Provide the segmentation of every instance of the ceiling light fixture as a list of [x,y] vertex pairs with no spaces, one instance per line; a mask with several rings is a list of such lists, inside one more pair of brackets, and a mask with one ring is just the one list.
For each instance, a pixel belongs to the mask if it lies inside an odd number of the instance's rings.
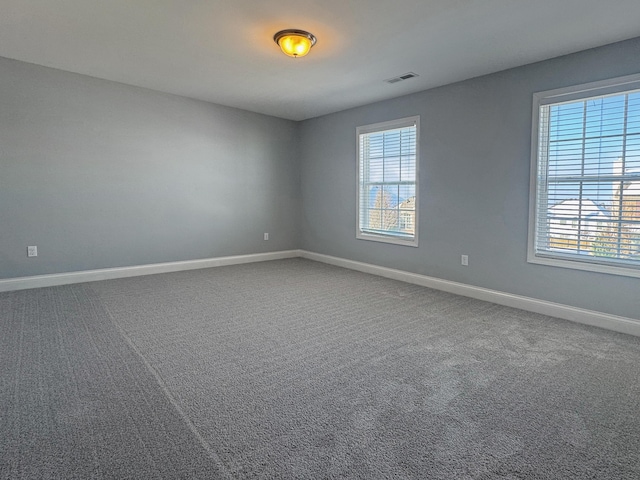
[[274,36],[274,40],[280,47],[283,53],[294,58],[306,56],[316,42],[316,37],[312,34],[302,30],[288,29],[277,32]]

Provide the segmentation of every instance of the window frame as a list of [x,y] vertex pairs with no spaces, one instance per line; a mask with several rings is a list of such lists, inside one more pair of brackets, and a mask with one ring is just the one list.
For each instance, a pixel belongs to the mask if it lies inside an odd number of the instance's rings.
[[[404,246],[419,247],[419,169],[420,157],[419,153],[420,137],[420,116],[416,115],[399,119],[361,126],[356,127],[356,235],[356,239],[372,241]],[[407,238],[392,234],[378,234],[364,231],[360,228],[361,208],[360,202],[361,198],[361,187],[362,179],[360,178],[361,164],[360,139],[361,135],[381,132],[409,127],[415,125],[415,178],[414,182],[415,192],[414,227],[414,233],[413,238]]]
[[547,177],[539,172],[538,164],[540,145],[540,121],[541,107],[584,100],[600,96],[626,93],[640,89],[640,74],[635,74],[606,80],[533,93],[530,177],[528,237],[527,259],[528,263],[624,276],[640,278],[640,266],[627,263],[621,259],[608,259],[604,257],[592,257],[578,258],[578,255],[559,252],[550,252],[540,253],[536,251],[536,242],[538,235],[537,209],[539,180]]

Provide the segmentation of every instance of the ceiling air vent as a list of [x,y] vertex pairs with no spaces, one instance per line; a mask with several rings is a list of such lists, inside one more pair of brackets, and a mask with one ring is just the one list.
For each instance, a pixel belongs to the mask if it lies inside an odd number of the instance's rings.
[[386,83],[392,84],[406,80],[410,79],[411,78],[418,77],[418,75],[412,72],[408,72],[408,73],[389,79],[385,80]]

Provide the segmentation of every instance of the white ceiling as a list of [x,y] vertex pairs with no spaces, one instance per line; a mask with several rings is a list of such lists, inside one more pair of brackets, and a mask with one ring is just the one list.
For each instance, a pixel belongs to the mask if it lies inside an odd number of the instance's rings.
[[[640,0],[195,0],[0,0],[0,56],[11,58],[295,120],[301,120],[581,50],[640,36]],[[317,35],[318,42],[306,58],[294,59],[284,56],[272,39],[274,33],[285,28],[305,29]],[[383,80],[413,71],[420,77],[390,85]]]

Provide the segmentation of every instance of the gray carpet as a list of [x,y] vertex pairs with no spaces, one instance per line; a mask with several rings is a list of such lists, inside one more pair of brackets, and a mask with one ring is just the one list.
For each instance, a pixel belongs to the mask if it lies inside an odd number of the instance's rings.
[[640,339],[300,259],[253,264],[0,294],[0,478],[340,478],[529,479],[583,478],[640,479]]

